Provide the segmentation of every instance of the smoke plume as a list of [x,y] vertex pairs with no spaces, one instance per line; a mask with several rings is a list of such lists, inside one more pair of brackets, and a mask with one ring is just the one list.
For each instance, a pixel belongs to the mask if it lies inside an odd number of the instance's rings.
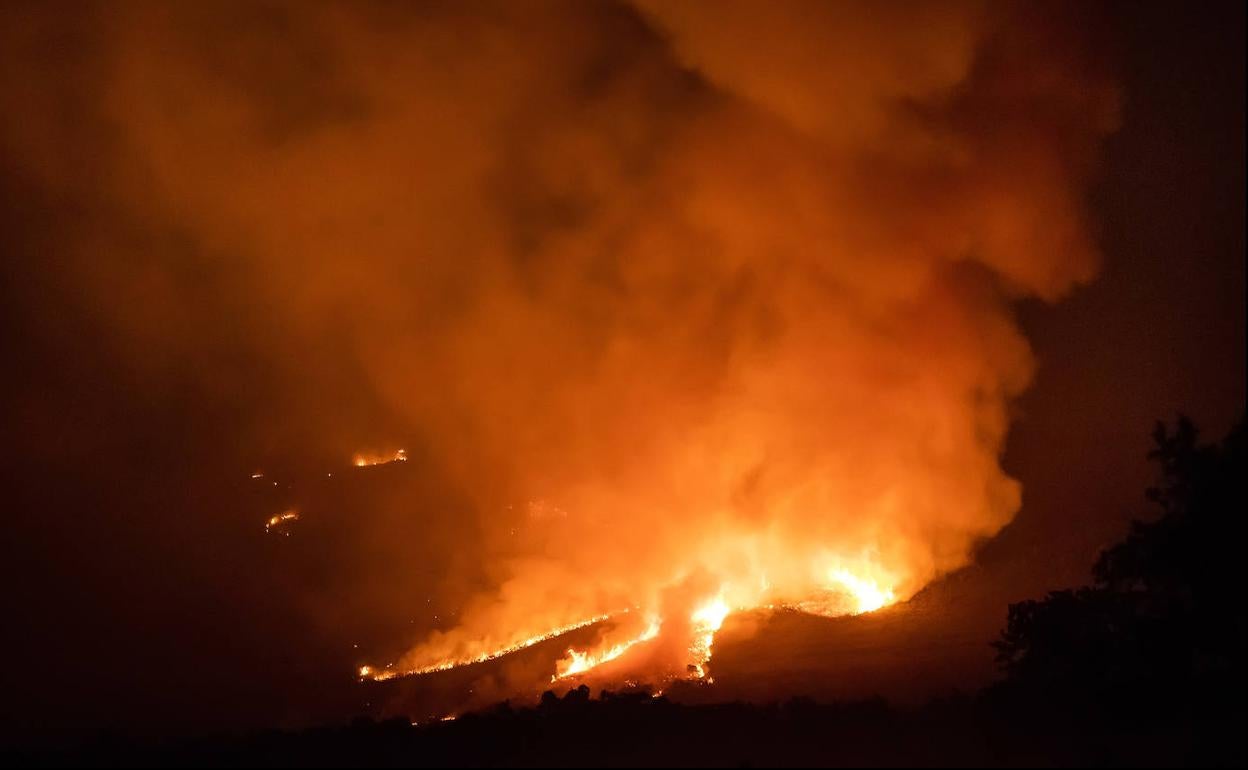
[[[1011,315],[1011,303],[1030,296],[1053,302],[1096,274],[1098,256],[1083,208],[1099,141],[1115,126],[1116,100],[1091,19],[1052,3],[675,2],[622,3],[236,4],[101,4],[67,25],[33,5],[0,35],[6,112],[0,147],[12,172],[83,214],[60,268],[76,302],[97,320],[132,378],[205,393],[240,412],[237,440],[262,459],[298,452],[340,458],[401,445],[471,503],[475,524],[442,548],[472,555],[478,583],[438,574],[431,589],[463,599],[454,624],[410,640],[396,673],[485,654],[603,614],[620,618],[602,648],[643,634],[655,619],[682,650],[700,634],[699,607],[790,603],[849,613],[866,593],[899,601],[967,560],[1018,511],[1022,490],[998,465],[1015,397],[1029,384],[1034,360]],[[385,556],[403,573],[403,543],[445,532],[415,499],[405,519],[387,520]],[[395,590],[376,603],[398,608],[424,599]],[[44,53],[56,46],[75,54],[51,64]]]

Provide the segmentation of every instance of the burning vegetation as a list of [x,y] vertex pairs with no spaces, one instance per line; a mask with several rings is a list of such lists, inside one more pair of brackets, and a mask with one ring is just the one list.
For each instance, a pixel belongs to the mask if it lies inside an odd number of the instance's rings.
[[294,510],[288,510],[272,516],[265,523],[265,533],[277,533],[289,536],[289,525],[300,518],[298,512]]
[[[596,644],[580,649],[571,646],[556,663],[551,682],[569,679],[624,658],[616,667],[618,681],[650,681],[655,684],[681,677],[700,679],[706,677],[706,666],[711,658],[715,635],[731,612],[764,609],[787,609],[831,617],[872,612],[894,602],[896,596],[890,588],[882,588],[874,579],[859,577],[843,567],[825,569],[826,581],[820,586],[812,580],[810,593],[785,600],[764,577],[753,590],[735,590],[726,582],[717,592],[695,605],[685,618],[677,617],[668,622],[658,609],[637,608],[601,615],[564,625],[470,657],[452,657],[409,670],[391,663],[381,669],[367,664],[359,669],[359,677],[385,681],[396,676],[427,674],[490,661],[591,625],[602,624],[605,628]],[[676,652],[656,655],[646,647],[666,644]],[[635,652],[639,669],[627,666],[629,652]],[[736,603],[729,604],[729,596],[738,598]]]
[[[83,110],[109,139],[90,175],[69,173],[62,106],[38,90],[22,102],[25,117],[0,132],[16,171],[41,178],[52,196],[73,200],[81,176],[138,235],[93,231],[70,260],[96,320],[114,326],[136,381],[165,372],[215,372],[203,391],[248,394],[256,403],[245,429],[272,453],[330,454],[361,445],[416,447],[443,497],[414,495],[375,520],[352,519],[355,539],[388,577],[308,603],[328,628],[348,613],[325,605],[352,602],[371,620],[400,618],[428,592],[457,610],[394,640],[407,650],[358,671],[366,679],[422,674],[490,660],[596,623],[597,641],[569,649],[548,674],[562,680],[609,667],[654,680],[707,675],[717,632],[732,611],[772,606],[832,616],[869,612],[908,598],[936,577],[967,564],[975,544],[1000,531],[1020,508],[1021,486],[999,466],[1014,399],[1030,383],[1034,360],[1012,312],[1018,298],[1054,301],[1095,275],[1099,258],[1085,221],[1083,200],[1101,138],[1116,126],[1117,98],[1093,37],[1095,26],[1052,4],[799,2],[635,3],[369,5],[200,6],[106,5],[81,30],[108,63],[92,69]],[[357,467],[406,462],[407,451],[386,449],[354,456]],[[418,542],[440,552],[437,570],[409,555]],[[271,533],[296,520],[293,510],[268,520]],[[127,255],[100,271],[100,252]]]
[[364,452],[358,453],[353,456],[352,464],[356,467],[364,467],[387,464],[394,462],[406,462],[408,458],[405,450],[401,448],[389,453],[380,453]]

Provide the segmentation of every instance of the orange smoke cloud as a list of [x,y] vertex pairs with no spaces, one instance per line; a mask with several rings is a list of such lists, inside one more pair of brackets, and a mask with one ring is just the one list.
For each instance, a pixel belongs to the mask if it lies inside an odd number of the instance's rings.
[[[94,179],[131,220],[177,234],[144,259],[83,261],[83,296],[113,324],[140,367],[188,366],[187,339],[207,311],[184,298],[205,272],[223,305],[247,307],[245,344],[275,354],[288,377],[263,393],[278,420],[302,408],[313,439],[344,452],[389,440],[348,424],[359,400],[379,403],[398,435],[410,436],[480,508],[489,583],[466,603],[455,625],[416,641],[395,667],[402,673],[483,657],[560,628],[630,609],[630,628],[605,636],[598,656],[654,635],[702,645],[708,601],[725,610],[777,602],[855,613],[907,598],[933,578],[967,563],[976,543],[1000,531],[1020,506],[1020,488],[998,466],[1013,398],[1028,384],[1034,362],[1011,316],[1010,301],[1027,295],[1054,301],[1095,274],[1097,257],[1081,205],[1099,139],[1114,127],[1115,96],[1086,27],[1063,10],[998,3],[639,3],[635,6],[578,3],[539,5],[107,7],[98,20],[107,66],[99,73],[97,114],[111,141]],[[53,189],[79,184],[54,156],[35,95],[30,123],[6,127],[5,139]],[[353,393],[340,378],[344,359],[361,371],[369,389]],[[574,650],[561,672],[582,668],[592,651]],[[119,254],[117,243],[95,241],[82,248]],[[705,662],[676,656],[672,669]]]

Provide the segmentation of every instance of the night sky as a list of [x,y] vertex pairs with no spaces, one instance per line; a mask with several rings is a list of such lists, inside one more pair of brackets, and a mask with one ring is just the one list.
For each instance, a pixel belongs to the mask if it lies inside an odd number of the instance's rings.
[[[773,449],[731,494],[747,524],[775,515],[777,532],[806,519],[768,508],[794,480],[844,466],[871,480],[878,458],[906,454],[935,410],[948,408],[955,451],[880,470],[885,487],[908,474],[928,480],[898,494],[916,511],[811,526],[855,544],[884,526],[879,562],[923,611],[833,631],[795,627],[762,645],[799,651],[768,687],[740,680],[738,692],[780,695],[808,664],[831,693],[921,698],[955,684],[974,689],[992,677],[990,642],[1012,601],[1087,581],[1094,556],[1144,513],[1152,423],[1186,413],[1213,439],[1243,415],[1245,386],[1244,9],[1242,3],[1122,3],[1046,10],[1003,4],[987,20],[950,3],[924,13],[961,48],[893,32],[895,20],[842,19],[856,43],[813,47],[784,37],[820,21],[758,22],[754,59],[734,70],[730,32],[641,2],[518,7],[209,5],[7,3],[0,13],[0,304],[6,659],[0,678],[6,739],[114,727],[153,735],[340,722],[380,706],[357,666],[415,654],[434,629],[454,629],[515,564],[599,575],[607,595],[634,562],[646,577],[709,523],[647,513],[620,535],[632,492],[651,510],[720,492],[710,481],[662,481],[662,467],[724,468],[681,442],[706,423],[706,447],[758,428]],[[575,501],[600,501],[602,522],[514,547],[512,503],[555,533]],[[844,637],[861,642],[856,667],[895,673],[838,687],[815,647]],[[808,450],[807,419],[861,452]],[[355,470],[352,455],[401,447],[409,461]],[[954,525],[932,497],[983,494]],[[539,580],[499,616],[526,615],[549,588]],[[981,224],[977,211],[1005,200],[998,213],[1027,236]],[[263,530],[266,519],[297,509],[289,537]],[[742,366],[743,396],[707,407]],[[827,264],[806,234],[849,244]],[[722,645],[725,662],[751,638],[728,625]],[[966,234],[968,257],[925,261]],[[779,396],[746,420],[752,393]],[[994,383],[965,396],[962,374]],[[811,499],[849,499],[817,485]],[[824,223],[822,206],[849,212]],[[663,546],[645,554],[647,529]]]

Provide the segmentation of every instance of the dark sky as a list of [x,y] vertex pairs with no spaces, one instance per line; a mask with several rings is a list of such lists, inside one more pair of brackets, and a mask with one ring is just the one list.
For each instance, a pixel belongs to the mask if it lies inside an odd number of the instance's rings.
[[[1006,462],[1030,483],[1023,512],[1001,541],[1073,537],[1096,548],[1118,535],[1124,520],[1141,514],[1140,490],[1152,479],[1150,466],[1141,460],[1151,446],[1149,426],[1185,412],[1216,439],[1243,413],[1245,385],[1244,293],[1244,93],[1242,7],[1214,4],[1201,14],[1166,3],[1124,4],[1117,8],[1123,49],[1122,73],[1127,94],[1122,129],[1105,144],[1106,174],[1093,198],[1107,264],[1096,282],[1057,307],[1024,306],[1020,316],[1041,362],[1035,385],[1021,400]],[[1083,570],[1088,552],[1081,552],[1070,567]]]
[[[37,41],[0,79],[0,101],[15,135],[61,126],[53,158],[19,156],[17,143],[0,144],[0,337],[3,353],[4,569],[7,664],[0,678],[7,731],[119,726],[158,733],[343,719],[369,697],[350,674],[364,658],[351,644],[398,653],[434,612],[454,612],[485,574],[471,506],[452,479],[460,461],[414,443],[408,427],[384,438],[408,445],[414,461],[334,482],[321,474],[343,470],[325,436],[354,452],[377,435],[376,426],[409,424],[388,398],[344,398],[368,380],[369,354],[358,352],[358,330],[329,323],[312,334],[271,305],[232,294],[234,275],[272,279],[241,257],[221,268],[229,237],[206,246],[193,227],[149,226],[159,215],[94,192],[111,186],[116,127],[99,117],[107,77],[95,68],[99,7],[8,6],[4,26],[38,28]],[[1083,580],[1097,549],[1117,538],[1132,517],[1146,513],[1148,435],[1154,421],[1185,411],[1213,438],[1243,414],[1245,385],[1244,12],[1242,3],[1112,3],[1097,22],[1122,91],[1120,128],[1104,142],[1090,195],[1090,225],[1105,260],[1098,277],[1054,304],[1025,298],[1014,307],[1038,363],[1032,386],[1016,401],[1002,467],[1022,483],[1022,510],[995,540],[978,546],[976,569],[989,626],[1004,622],[1004,601]],[[328,67],[315,49],[268,47],[262,23],[257,46],[239,41],[240,70],[230,72],[231,50],[221,55],[221,80],[247,79],[252,67],[279,73]],[[713,88],[695,79],[655,86],[644,73],[625,96],[662,115],[717,103]],[[309,100],[348,117],[361,107],[328,76],[312,96],[274,76],[273,113],[302,127]],[[659,45],[635,13],[614,8],[583,22],[629,41],[604,54],[604,70]],[[417,538],[389,538],[413,498],[442,517]],[[577,221],[576,201],[524,201],[525,218]],[[261,521],[290,504],[304,515],[291,538],[264,537]],[[626,132],[624,177],[648,166],[651,137]],[[164,292],[179,298],[158,325],[127,326]],[[151,268],[162,249],[193,254],[175,276]],[[82,286],[85,274],[91,286],[113,286],[123,301],[104,309]],[[302,192],[270,192],[273,211],[309,205]],[[206,116],[231,114],[205,92],[189,99]],[[395,611],[383,598],[397,594],[432,609]],[[276,147],[291,126],[278,119],[263,129]],[[497,194],[512,197],[519,168],[502,175]],[[365,317],[368,322],[418,324],[419,309],[406,318]],[[280,292],[318,291],[286,275]],[[161,196],[160,181],[140,176],[140,183]],[[232,34],[209,30],[204,40],[235,40]],[[402,227],[379,216],[376,229]],[[422,203],[443,215],[437,196]],[[572,85],[592,93],[592,77]],[[180,206],[200,199],[183,189]],[[265,483],[246,478],[262,466]],[[552,97],[549,110],[570,109]]]

